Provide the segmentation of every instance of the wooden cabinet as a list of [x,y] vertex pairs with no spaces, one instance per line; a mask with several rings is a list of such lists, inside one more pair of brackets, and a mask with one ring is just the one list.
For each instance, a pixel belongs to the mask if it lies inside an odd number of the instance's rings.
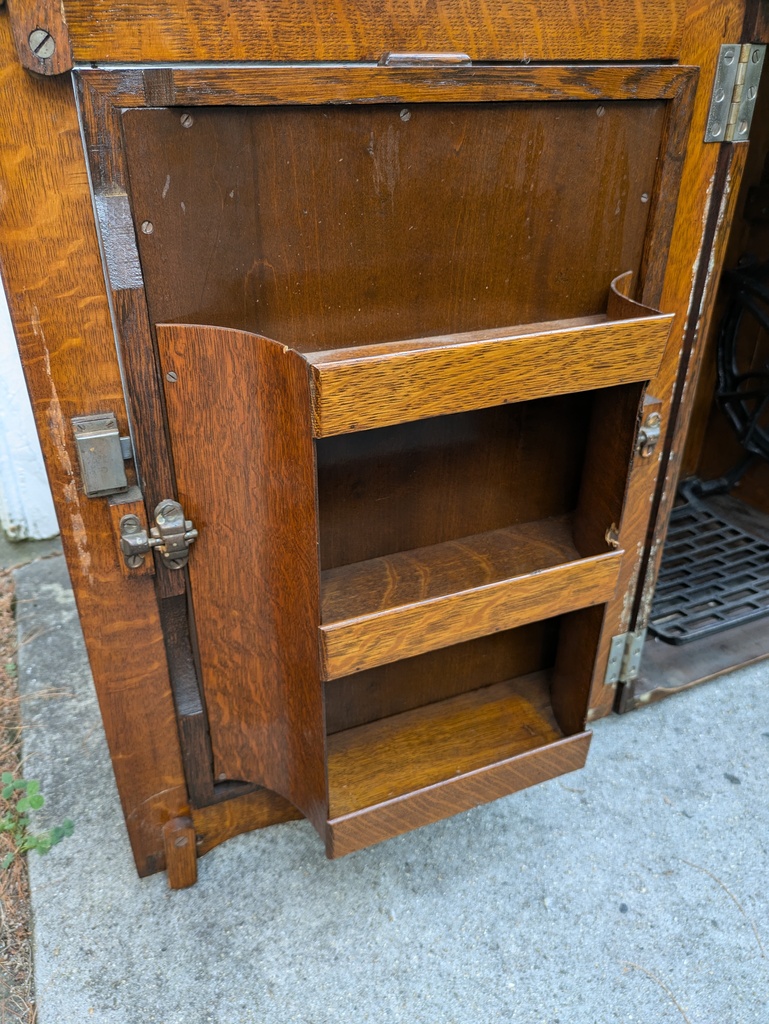
[[[346,5],[330,14],[320,0],[269,11],[260,3],[208,5],[194,24],[181,3],[115,12],[97,1],[66,0],[52,55],[30,54],[25,13],[10,9],[21,60],[45,79],[9,63],[0,136],[8,208],[0,248],[131,840],[141,874],[168,866],[175,886],[194,880],[194,862],[175,838],[195,835],[199,855],[232,834],[304,815],[335,857],[582,766],[590,740],[585,723],[613,706],[616,637],[629,631],[659,474],[685,339],[697,314],[697,268],[713,238],[725,172],[740,173],[739,145],[702,143],[718,47],[752,32],[744,4],[592,2],[544,11],[535,3],[473,5]],[[133,443],[124,489],[108,497],[84,494],[70,418],[110,411]],[[164,533],[163,510],[172,498],[182,507],[180,534]],[[17,141],[22,109],[30,144]],[[10,62],[8,17],[2,42]]]

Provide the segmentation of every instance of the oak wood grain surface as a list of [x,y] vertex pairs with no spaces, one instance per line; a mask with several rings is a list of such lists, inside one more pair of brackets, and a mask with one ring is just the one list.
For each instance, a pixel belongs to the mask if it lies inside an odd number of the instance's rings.
[[[317,440],[321,568],[326,569],[453,540],[571,512],[576,505],[583,465],[588,421],[594,395],[583,393],[426,420],[369,431]],[[542,472],[543,453],[547,453],[547,472]]]
[[543,523],[517,527],[331,571],[323,580],[323,605],[335,619],[325,619],[320,631],[324,678],[331,679],[445,646],[607,601],[613,595],[621,552],[605,553],[593,559],[581,559],[572,543],[563,543],[561,524]]
[[311,356],[315,434],[320,437],[548,396],[622,385],[651,378],[657,372],[673,316],[656,315],[644,319],[605,322],[575,327],[565,324],[542,325],[542,331],[518,336],[515,328],[478,334],[434,338],[429,346],[420,338],[409,351],[404,344],[392,352],[387,345],[381,354],[369,347]]
[[200,531],[189,562],[204,694],[209,721],[215,776],[257,783],[286,797],[319,827],[326,818],[322,693],[318,673],[319,578],[315,510],[315,476],[306,367],[300,357],[271,342],[235,331],[179,325],[160,325],[156,332],[164,374],[174,371],[176,379],[166,385],[166,405],[180,500]]
[[489,685],[550,668],[554,662],[559,623],[557,619],[536,622],[514,630],[492,634],[337,679],[326,681],[324,687],[327,734],[337,732],[475,690],[480,684]]
[[196,883],[197,879],[197,857],[195,832],[192,819],[188,817],[171,819],[164,825],[163,833],[166,855],[168,882],[170,889],[184,889]]
[[493,685],[470,693],[329,737],[329,784],[330,818],[327,835],[327,852],[332,858],[403,832],[582,766],[586,757],[590,736],[580,732],[565,742],[550,709],[546,673],[539,673]]
[[351,852],[554,778],[584,767],[591,739],[591,733],[586,732],[555,741],[542,748],[536,748],[455,778],[328,822],[326,848],[329,858],[340,857]]
[[297,60],[378,60],[386,51],[464,52],[474,59],[513,60],[648,60],[677,58],[686,0],[647,0],[642,6],[622,0],[585,0],[567,5],[553,1],[518,0],[514,5],[464,0],[432,6],[401,0],[341,4],[320,0],[276,0],[268,5],[258,0],[169,0],[160,7],[149,0],[64,0],[64,10],[76,60],[83,62]]
[[122,434],[128,432],[123,393],[72,88],[67,78],[46,79],[29,75],[16,61],[7,13],[0,11],[0,160],[3,181],[0,250],[2,271],[58,516],[63,543],[132,848],[140,875],[161,870],[165,860],[161,826],[170,818],[186,814],[188,803],[154,586],[150,575],[127,580],[121,572],[107,500],[87,499],[82,490],[77,456],[69,422],[71,416],[114,411]]
[[372,103],[361,106],[223,108],[129,110],[122,116],[134,220],[153,229],[137,236],[151,322],[197,322],[249,330],[305,352],[603,314],[612,278],[640,266],[667,100],[595,101],[400,104]]
[[489,64],[393,67],[358,63],[261,65],[245,63],[236,66],[192,67],[178,66],[104,69],[77,68],[78,77],[104,96],[117,109],[136,107],[177,107],[294,105],[394,103],[525,102],[674,99],[686,81],[697,75],[697,68],[663,64],[529,64],[494,62]]
[[536,673],[530,676],[489,686],[435,704],[332,735],[328,740],[329,818],[334,819],[475,770],[560,739],[562,735],[550,709],[548,681],[545,673]]

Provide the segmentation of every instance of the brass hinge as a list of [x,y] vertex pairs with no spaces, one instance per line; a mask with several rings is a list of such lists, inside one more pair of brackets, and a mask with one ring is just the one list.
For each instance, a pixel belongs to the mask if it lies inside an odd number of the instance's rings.
[[727,44],[720,47],[719,56],[704,141],[709,142],[744,142],[748,141],[766,49],[764,44]]
[[613,686],[620,682],[628,682],[638,678],[642,653],[647,630],[643,630],[636,632],[629,632],[612,637],[609,659],[607,665],[604,681],[604,686]]

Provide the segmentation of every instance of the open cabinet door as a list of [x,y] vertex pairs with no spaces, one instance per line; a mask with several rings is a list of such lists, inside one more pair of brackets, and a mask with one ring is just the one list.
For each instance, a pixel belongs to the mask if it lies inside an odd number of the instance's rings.
[[[334,857],[581,766],[589,743],[586,720],[611,708],[613,668],[645,542],[670,398],[719,150],[702,142],[718,47],[741,37],[743,5],[661,2],[643,25],[634,4],[601,5],[601,17],[586,0],[567,14],[581,29],[564,50],[567,13],[539,13],[515,44],[533,63],[514,60],[502,20],[498,44],[455,26],[452,52],[385,53],[377,63],[85,69],[76,75],[130,402],[144,505],[114,499],[118,528],[128,510],[156,532],[157,548],[125,572],[155,572],[193,815],[222,836],[298,812],[310,818]],[[169,541],[163,508],[180,503],[181,535]]]

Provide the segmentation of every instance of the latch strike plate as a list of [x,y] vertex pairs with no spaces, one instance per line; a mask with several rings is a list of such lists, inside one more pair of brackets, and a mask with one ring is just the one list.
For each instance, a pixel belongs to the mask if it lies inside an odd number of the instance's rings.
[[762,44],[747,43],[743,44],[726,44],[721,46],[713,88],[704,142],[748,142],[751,123],[755,107],[759,82],[765,58],[766,47]]
[[127,491],[128,487],[124,464],[125,460],[124,448],[120,436],[115,413],[107,412],[102,414],[74,417],[72,423],[85,494],[92,498],[106,496]]

